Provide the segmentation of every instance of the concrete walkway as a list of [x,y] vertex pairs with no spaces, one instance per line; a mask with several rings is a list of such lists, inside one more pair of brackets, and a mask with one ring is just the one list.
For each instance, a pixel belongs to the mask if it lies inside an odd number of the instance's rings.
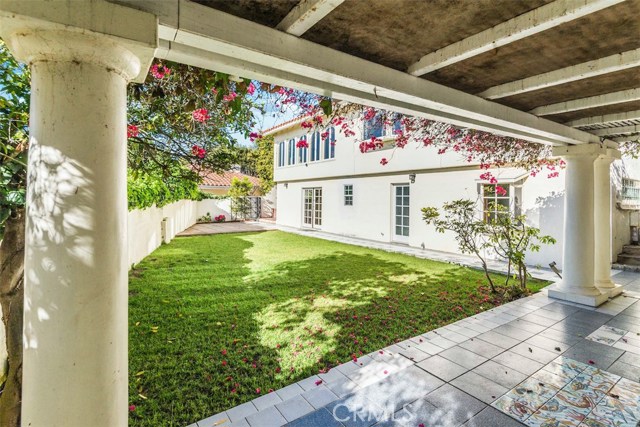
[[239,222],[202,223],[198,223],[190,227],[182,232],[177,234],[178,237],[207,235],[246,232],[265,231],[266,227],[262,223],[254,222]]
[[[626,287],[624,293],[596,309],[561,302],[548,298],[545,291],[493,309],[373,352],[356,360],[337,366],[327,373],[313,376],[193,424],[188,427],[267,427],[378,426],[480,427],[545,426],[580,427],[636,427],[640,421],[640,273],[614,271],[614,281]],[[303,235],[477,267],[477,262],[471,257],[337,236],[316,231],[298,230],[260,223],[246,223],[261,230],[278,229]],[[533,270],[534,277],[553,280],[555,275],[547,270]],[[497,262],[491,264],[495,271],[504,271],[504,264]]]

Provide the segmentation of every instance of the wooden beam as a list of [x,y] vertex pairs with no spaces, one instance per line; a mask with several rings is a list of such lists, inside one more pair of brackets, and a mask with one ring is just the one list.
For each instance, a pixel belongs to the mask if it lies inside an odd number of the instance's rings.
[[628,121],[640,120],[640,110],[631,111],[620,113],[615,113],[603,115],[584,118],[575,120],[565,123],[567,126],[578,127],[583,127]]
[[568,101],[537,107],[529,111],[531,113],[540,116],[558,114],[575,111],[629,102],[640,100],[640,88],[626,90]]
[[630,125],[628,126],[622,126],[606,128],[589,130],[589,132],[595,135],[599,136],[618,135],[629,134],[640,133],[640,125]]
[[337,7],[345,1],[343,0],[301,0],[276,27],[277,29],[299,37],[303,34]]
[[640,66],[640,48],[637,49],[586,62],[519,80],[492,87],[477,95],[489,99],[497,99],[547,88],[552,87],[571,82],[594,77]]
[[621,137],[613,138],[612,141],[616,143],[620,143],[632,141],[640,141],[640,134],[634,134],[636,135],[632,135]]
[[[190,1],[179,0],[180,9],[179,22],[175,37],[163,44],[159,50],[167,58],[177,58],[197,62],[206,68],[294,88],[325,95],[344,100],[447,122],[463,127],[475,128],[531,141],[557,145],[570,144],[599,143],[599,138],[589,133],[548,120],[396,70],[303,39]],[[127,0],[131,7],[141,8],[136,0]],[[166,25],[160,16],[160,27]],[[207,54],[206,60],[196,57]]]
[[511,19],[479,33],[425,55],[407,69],[411,75],[419,76],[456,63],[514,42],[577,19],[622,2],[623,0],[557,0]]

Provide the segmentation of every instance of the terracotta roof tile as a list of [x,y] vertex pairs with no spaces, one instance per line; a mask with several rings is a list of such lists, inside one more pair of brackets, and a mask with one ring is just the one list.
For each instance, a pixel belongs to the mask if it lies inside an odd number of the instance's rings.
[[202,171],[200,174],[203,180],[201,185],[215,187],[227,187],[231,186],[231,182],[234,177],[236,177],[239,179],[248,178],[250,182],[255,186],[253,187],[259,186],[259,178],[243,174],[239,172],[227,171],[221,174],[216,173],[211,171]]

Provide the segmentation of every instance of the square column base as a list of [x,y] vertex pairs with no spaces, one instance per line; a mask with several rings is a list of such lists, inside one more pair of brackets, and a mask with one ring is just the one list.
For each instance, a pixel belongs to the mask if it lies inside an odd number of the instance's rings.
[[608,293],[602,293],[594,295],[587,295],[573,292],[569,289],[563,289],[556,283],[547,288],[549,297],[560,300],[584,305],[592,307],[597,307],[610,299]]
[[599,290],[603,293],[604,293],[608,294],[609,298],[612,298],[622,294],[623,290],[624,290],[623,286],[618,284],[613,284],[613,286],[605,287],[598,287]]

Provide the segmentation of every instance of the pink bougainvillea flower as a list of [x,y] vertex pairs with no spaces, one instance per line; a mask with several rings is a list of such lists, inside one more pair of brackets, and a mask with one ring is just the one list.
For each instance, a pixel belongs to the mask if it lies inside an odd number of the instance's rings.
[[248,86],[247,89],[247,93],[249,93],[250,95],[254,95],[256,88],[252,81]]
[[136,125],[130,124],[128,125],[127,126],[127,138],[130,138],[138,136],[139,132],[139,128]]
[[317,386],[321,384],[322,384],[323,380],[317,380],[316,382],[315,380],[315,385]]
[[501,186],[500,185],[496,185],[495,190],[497,194],[497,195],[501,196],[505,196],[507,194],[507,190]]
[[223,366],[227,366],[227,361],[225,360],[223,360],[222,363]]
[[235,394],[237,392],[236,388],[232,389],[230,392],[231,394]]
[[205,108],[201,108],[193,111],[192,114],[193,119],[201,123],[203,123],[210,119],[209,111]]
[[384,354],[384,351],[380,350],[379,353],[379,354],[383,355],[381,354]]
[[157,79],[161,79],[165,77],[166,76],[170,75],[171,71],[169,68],[162,64],[153,64],[150,70],[150,73]]
[[388,164],[388,160],[386,158],[382,158],[380,161],[380,164],[383,165],[383,166]]
[[257,139],[261,138],[261,135],[259,133],[255,132],[251,132],[249,136],[250,141],[253,142]]
[[275,391],[273,389],[268,389],[270,390],[267,392],[271,393]]
[[389,371],[385,370],[382,372],[386,375],[389,373],[387,372]]
[[206,150],[205,150],[197,145],[194,145],[192,148],[192,155],[193,155],[201,159],[205,157],[206,155]]
[[136,406],[132,404],[132,405],[129,406],[129,410],[130,412],[134,412],[136,410]]
[[420,427],[425,427],[425,424],[423,423],[421,423],[417,426]]
[[296,143],[296,147],[299,148],[308,148],[309,146],[306,140],[305,139],[301,139]]
[[279,367],[278,366],[275,370],[276,373],[280,373],[281,372],[281,368]]
[[232,101],[237,97],[237,93],[235,92],[231,92],[228,94],[223,96],[223,100],[227,102],[231,102]]
[[226,355],[227,354],[227,350],[226,349],[222,349],[221,352],[222,355]]
[[256,388],[256,394],[260,394],[261,393],[261,389],[260,388]]
[[591,360],[588,360],[588,364],[593,365],[595,364],[595,361]]

